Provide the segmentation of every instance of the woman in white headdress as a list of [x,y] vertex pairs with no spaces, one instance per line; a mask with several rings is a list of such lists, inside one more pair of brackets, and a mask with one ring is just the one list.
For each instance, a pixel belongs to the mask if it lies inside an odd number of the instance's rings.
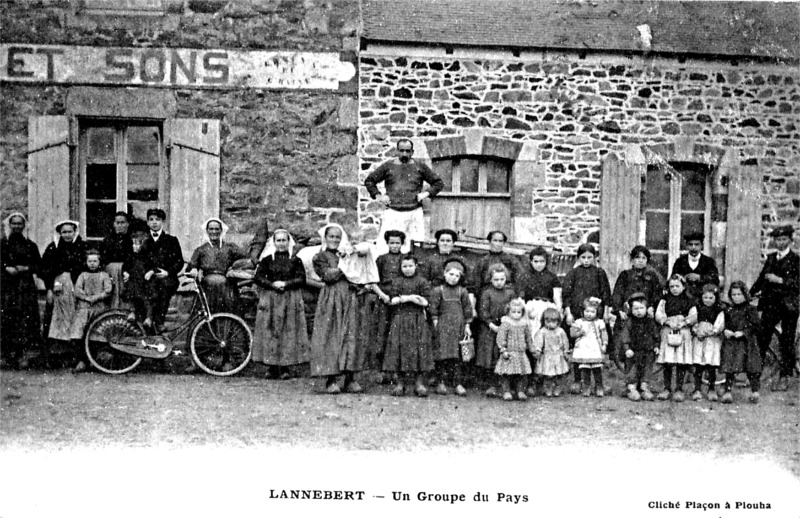
[[206,294],[212,312],[228,312],[233,311],[237,294],[237,285],[226,277],[228,269],[239,259],[245,258],[246,254],[238,246],[223,240],[229,228],[220,218],[212,217],[205,221],[202,228],[206,235],[206,242],[195,250],[190,261],[190,268],[198,269],[198,282],[201,282]]
[[269,367],[267,378],[289,379],[290,375],[288,367],[308,362],[309,356],[309,341],[307,332],[302,290],[306,279],[305,271],[302,261],[294,255],[295,241],[288,231],[281,229],[275,231],[263,250],[253,281],[260,287],[259,301],[254,332],[253,360],[265,364]]
[[344,389],[349,392],[361,392],[362,388],[354,378],[355,374],[363,369],[365,352],[357,339],[357,285],[349,281],[340,262],[341,257],[353,251],[344,229],[338,224],[329,224],[318,230],[323,242],[322,249],[312,259],[314,270],[324,284],[318,300],[312,337],[310,362],[311,376],[326,377],[326,391],[332,395],[342,391],[337,378],[344,373]]
[[26,368],[27,364],[26,352],[40,345],[40,319],[36,285],[34,281],[34,275],[39,269],[41,258],[37,245],[25,236],[24,232],[27,220],[23,214],[14,211],[4,222],[4,234],[0,243],[0,254],[2,258],[2,268],[0,272],[0,289],[1,306],[2,350],[3,360],[13,367]]
[[[71,337],[71,329],[72,323],[76,316],[76,307],[74,295],[74,284],[85,267],[86,259],[85,255],[86,249],[85,244],[79,234],[79,222],[64,219],[55,226],[56,235],[53,242],[48,245],[42,257],[41,276],[47,290],[47,305],[52,308],[52,315],[47,336],[52,339],[60,341],[69,341]],[[69,349],[78,356],[78,370],[84,367],[81,352]],[[52,347],[49,352],[55,352]]]

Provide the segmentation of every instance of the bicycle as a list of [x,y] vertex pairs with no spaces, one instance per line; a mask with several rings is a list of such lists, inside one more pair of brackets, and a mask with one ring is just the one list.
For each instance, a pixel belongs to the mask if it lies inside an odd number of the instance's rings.
[[159,334],[148,335],[141,323],[130,317],[130,312],[122,309],[113,309],[100,314],[89,324],[85,337],[85,351],[91,364],[101,372],[114,375],[130,372],[140,364],[143,358],[162,360],[171,355],[183,354],[182,350],[176,348],[176,338],[186,331],[191,356],[195,364],[206,373],[217,376],[231,376],[245,368],[252,356],[252,333],[243,319],[232,313],[211,313],[206,295],[200,283],[192,282],[195,295],[188,317],[176,327],[164,330]]

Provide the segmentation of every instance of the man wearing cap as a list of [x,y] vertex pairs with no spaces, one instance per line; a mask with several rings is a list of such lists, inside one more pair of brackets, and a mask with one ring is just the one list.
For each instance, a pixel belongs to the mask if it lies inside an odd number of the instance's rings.
[[167,234],[163,229],[163,223],[166,218],[166,213],[162,209],[152,208],[147,211],[147,224],[149,229],[146,245],[155,267],[151,280],[153,284],[154,297],[153,304],[154,324],[157,329],[163,326],[171,298],[177,291],[179,283],[178,274],[183,267],[184,263],[181,246],[177,237]]
[[670,275],[679,274],[686,278],[689,295],[698,300],[702,293],[702,287],[707,284],[720,285],[719,272],[715,260],[701,252],[703,248],[704,236],[703,232],[691,232],[684,236],[686,247],[688,253],[679,257],[674,264]]
[[791,225],[777,227],[771,234],[777,251],[769,253],[759,276],[750,291],[751,296],[759,296],[758,309],[761,313],[761,328],[758,339],[763,361],[777,323],[781,323],[781,333],[779,337],[780,363],[780,378],[771,388],[775,391],[786,391],[788,387],[788,378],[792,375],[796,358],[793,343],[800,311],[798,305],[800,294],[800,257],[790,248],[794,231]]
[[[377,242],[378,254],[388,253],[388,246],[384,239],[385,232],[390,229],[403,231],[408,237],[401,250],[406,254],[410,249],[412,240],[424,240],[424,230],[422,201],[439,193],[445,187],[442,179],[431,170],[427,165],[412,158],[414,144],[408,139],[402,139],[397,142],[397,150],[399,157],[386,161],[369,174],[364,183],[370,196],[387,206],[381,218],[381,225]],[[387,194],[381,195],[376,185],[383,182]],[[423,190],[423,182],[428,182],[429,190]]]

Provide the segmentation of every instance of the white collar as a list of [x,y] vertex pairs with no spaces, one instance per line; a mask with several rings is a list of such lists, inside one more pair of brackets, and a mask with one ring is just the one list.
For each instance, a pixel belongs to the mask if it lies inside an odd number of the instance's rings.
[[158,232],[150,231],[151,237],[155,240],[153,241],[157,241],[164,233],[163,228],[162,230]]
[[776,258],[779,260],[783,259],[791,250],[791,247],[789,246],[782,252],[778,250],[776,253]]
[[689,264],[691,265],[695,265],[699,264],[702,254],[703,253],[699,254],[698,254],[696,259],[693,259],[691,255],[687,255]]

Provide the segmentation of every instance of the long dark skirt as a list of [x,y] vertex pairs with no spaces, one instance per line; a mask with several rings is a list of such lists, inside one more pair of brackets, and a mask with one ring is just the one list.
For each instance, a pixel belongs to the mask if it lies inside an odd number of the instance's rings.
[[391,372],[427,372],[433,370],[434,366],[430,327],[427,320],[425,311],[418,305],[407,303],[394,308],[384,355],[383,370]]
[[2,334],[2,352],[4,358],[8,358],[13,362],[21,360],[26,351],[36,348],[40,345],[41,340],[40,331],[40,319],[37,290],[32,275],[25,273],[4,277],[4,283],[0,292],[0,297],[2,297],[0,326]]
[[312,376],[332,376],[347,372],[357,372],[362,370],[364,362],[364,352],[356,339],[358,307],[355,289],[343,279],[335,284],[324,286],[320,291],[315,318],[314,329],[311,341],[310,370]]
[[282,366],[289,366],[309,362],[309,343],[306,326],[305,313],[302,294],[300,290],[291,290],[281,293],[271,290],[262,290],[259,297],[258,309],[255,323],[253,347],[253,360],[267,365]]

